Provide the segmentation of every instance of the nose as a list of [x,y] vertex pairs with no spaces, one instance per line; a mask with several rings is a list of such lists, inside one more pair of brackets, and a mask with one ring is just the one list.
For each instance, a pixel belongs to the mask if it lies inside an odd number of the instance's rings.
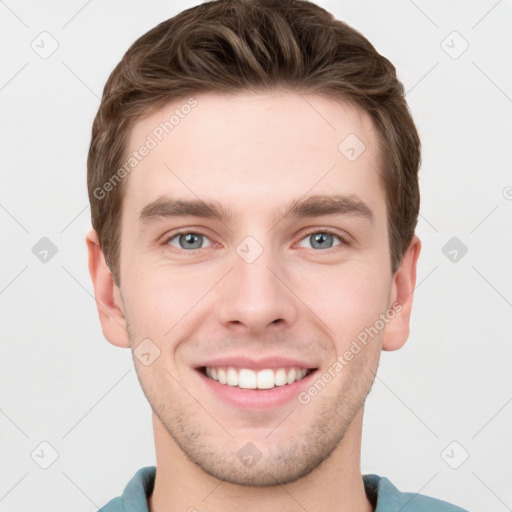
[[292,290],[292,278],[269,250],[265,250],[255,261],[249,262],[236,253],[233,258],[233,266],[227,277],[217,291],[216,312],[217,319],[223,326],[235,331],[239,334],[254,335],[262,334],[269,329],[273,329],[277,332],[284,330],[294,324],[298,315],[298,309],[297,299]]

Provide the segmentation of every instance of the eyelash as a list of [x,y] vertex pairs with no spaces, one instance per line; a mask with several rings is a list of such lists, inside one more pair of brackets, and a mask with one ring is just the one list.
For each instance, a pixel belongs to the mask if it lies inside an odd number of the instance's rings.
[[[327,234],[331,235],[336,238],[340,241],[340,245],[350,245],[346,237],[342,236],[337,232],[331,229],[327,228],[318,228],[308,232],[303,235],[299,241],[301,241],[310,236],[317,233]],[[207,235],[200,230],[192,230],[188,229],[175,232],[165,238],[163,244],[164,246],[173,247],[168,245],[170,241],[180,235],[188,234],[192,234],[201,235],[209,239],[208,235]],[[324,249],[316,249],[312,248],[311,250],[319,253],[326,252],[332,249],[334,249],[339,246],[335,246],[330,248]],[[173,248],[180,252],[188,252],[193,253],[202,250],[200,249],[195,249],[188,251],[183,249]]]

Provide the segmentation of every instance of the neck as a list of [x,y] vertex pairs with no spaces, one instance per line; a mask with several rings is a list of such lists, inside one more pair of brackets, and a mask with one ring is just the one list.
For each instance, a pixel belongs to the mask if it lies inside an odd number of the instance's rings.
[[153,414],[153,423],[157,463],[157,468],[154,489],[148,503],[150,512],[198,511],[221,512],[239,511],[250,512],[269,511],[291,512],[302,511],[315,512],[335,510],[341,512],[372,512],[373,508],[365,493],[360,468],[360,453],[363,409],[361,409],[347,430],[343,439],[331,455],[309,474],[298,480],[284,485],[265,487],[253,487],[234,484],[222,481],[208,474],[187,458],[168,433],[158,418]]

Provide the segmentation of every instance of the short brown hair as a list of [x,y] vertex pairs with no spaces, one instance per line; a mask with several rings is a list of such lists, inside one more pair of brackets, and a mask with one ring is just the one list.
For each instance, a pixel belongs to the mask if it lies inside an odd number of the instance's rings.
[[331,98],[353,102],[369,113],[377,128],[381,158],[380,173],[386,195],[392,273],[396,271],[414,234],[419,210],[418,170],[420,163],[420,140],[405,99],[404,87],[397,77],[395,67],[373,47],[364,36],[322,8],[306,0],[214,0],[190,8],[159,24],[133,43],[111,74],[105,86],[100,106],[94,121],[88,159],[88,189],[93,227],[96,231],[107,263],[118,287],[120,283],[119,266],[120,227],[125,179],[99,196],[97,191],[114,178],[126,158],[126,146],[131,129],[136,121],[170,102],[195,94],[210,92],[262,92],[277,88],[306,93],[319,93]]

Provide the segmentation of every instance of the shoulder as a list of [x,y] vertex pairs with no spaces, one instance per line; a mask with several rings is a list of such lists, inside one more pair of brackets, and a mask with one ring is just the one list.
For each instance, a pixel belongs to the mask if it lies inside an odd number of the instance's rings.
[[108,502],[108,503],[98,510],[98,512],[124,512],[124,508],[123,504],[122,499],[121,497],[116,497]]
[[399,491],[387,478],[372,474],[363,476],[366,493],[375,506],[375,512],[389,512],[399,510],[402,512],[469,512],[457,506],[444,501],[416,493],[406,492]]
[[148,512],[147,499],[153,491],[156,469],[153,465],[139,469],[128,483],[125,488],[122,495],[111,500],[108,503],[98,510],[98,512]]

